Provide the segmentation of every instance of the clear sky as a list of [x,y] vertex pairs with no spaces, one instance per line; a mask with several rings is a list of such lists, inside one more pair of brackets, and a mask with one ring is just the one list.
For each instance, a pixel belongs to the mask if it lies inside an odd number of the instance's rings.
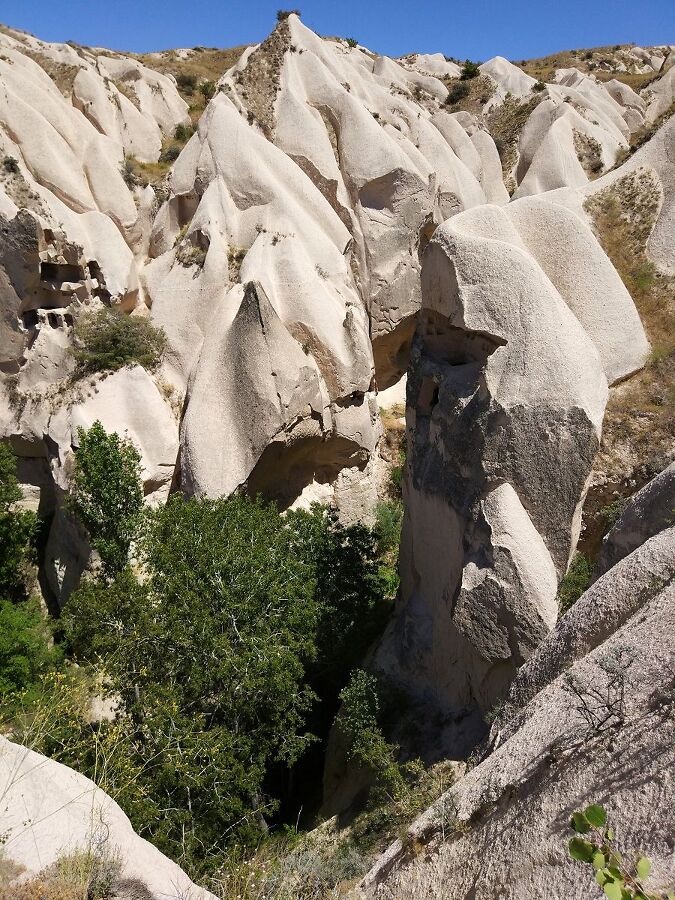
[[[319,33],[355,38],[375,51],[389,55],[401,55],[410,51],[439,52],[458,57],[484,60],[497,54],[513,59],[545,55],[563,49],[632,42],[640,44],[675,43],[675,0],[537,0],[392,0],[297,0],[304,22]],[[223,47],[261,41],[274,26],[278,0],[135,0],[0,0],[0,22],[32,32],[43,39],[137,51],[201,45]]]

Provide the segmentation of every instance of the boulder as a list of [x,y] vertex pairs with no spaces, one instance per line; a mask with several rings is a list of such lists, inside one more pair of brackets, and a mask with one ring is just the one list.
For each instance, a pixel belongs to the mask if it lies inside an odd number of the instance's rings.
[[173,900],[178,896],[189,896],[195,900],[215,900],[212,894],[194,884],[179,867],[133,831],[130,821],[114,800],[87,778],[67,767],[0,736],[0,825],[3,835],[3,857],[22,867],[21,879],[40,873],[62,856],[78,851],[102,852],[120,856],[123,876],[145,884],[156,900]]

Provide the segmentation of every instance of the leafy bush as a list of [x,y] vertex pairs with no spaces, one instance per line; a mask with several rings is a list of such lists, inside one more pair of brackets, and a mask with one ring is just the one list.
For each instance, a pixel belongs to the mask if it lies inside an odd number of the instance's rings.
[[211,99],[215,94],[216,92],[216,84],[212,81],[208,81],[201,82],[199,86],[199,91],[207,101]]
[[176,127],[174,133],[174,137],[176,140],[184,143],[191,137],[194,132],[193,128],[191,126],[184,123],[179,123]]
[[15,508],[22,495],[16,476],[16,461],[14,455],[6,444],[0,443],[0,599],[7,599],[15,601],[25,600],[28,594],[27,581],[30,565],[33,560],[32,544],[36,529],[36,517],[32,512]]
[[457,81],[451,88],[445,101],[447,105],[453,105],[459,102],[470,94],[470,88],[466,81]]
[[263,779],[273,762],[292,763],[311,740],[302,723],[315,695],[304,682],[305,666],[316,653],[317,608],[312,572],[295,551],[296,537],[275,508],[240,496],[218,501],[172,497],[165,507],[150,512],[139,546],[146,578],[141,584],[127,567],[107,586],[89,579],[71,597],[62,616],[67,639],[82,662],[104,660],[109,685],[134,725],[133,739],[143,767],[137,792],[155,807],[149,818],[145,806],[138,815],[133,805],[126,809],[137,825],[144,827],[162,850],[199,872],[223,851],[223,833],[246,841],[259,830],[264,814],[274,810],[274,801],[263,797]]
[[39,603],[35,598],[16,604],[6,600],[0,600],[0,699],[7,715],[9,704],[21,694],[25,699],[27,693],[34,690],[42,674],[58,667],[62,658],[61,650],[50,645],[51,632]]
[[376,520],[375,531],[377,538],[377,545],[378,553],[383,556],[398,548],[400,538],[403,515],[403,504],[397,500],[379,502],[376,509]]
[[162,329],[155,328],[147,318],[129,316],[119,311],[107,307],[94,312],[87,312],[80,316],[75,327],[75,334],[78,348],[73,351],[79,365],[79,375],[97,372],[115,371],[130,363],[137,363],[147,369],[152,369],[158,364],[165,346],[166,340]]
[[159,161],[165,163],[172,163],[179,157],[181,148],[178,145],[172,144],[160,152]]
[[373,675],[358,668],[353,672],[349,682],[340,695],[344,705],[338,720],[339,727],[350,739],[349,755],[358,764],[370,770],[376,778],[378,786],[385,792],[387,799],[392,800],[400,797],[405,787],[405,781],[401,769],[396,760],[397,747],[387,742],[378,723],[378,716],[380,708],[377,680]]
[[315,587],[314,595],[317,606],[317,657],[308,665],[308,675],[311,685],[323,699],[335,699],[352,669],[360,662],[371,643],[381,633],[389,607],[383,600],[385,588],[380,571],[376,535],[363,525],[341,526],[335,513],[317,505],[309,512],[297,511],[287,514],[286,521],[295,534],[295,550],[310,570]]
[[352,38],[346,38],[346,42],[350,48],[355,48],[358,46],[358,42],[356,39]]
[[588,559],[580,553],[576,552],[567,572],[560,583],[558,591],[558,602],[560,616],[568,611],[585,591],[589,585],[592,574],[592,568]]
[[599,805],[590,805],[585,810],[574,812],[569,823],[576,834],[569,842],[569,854],[574,859],[591,865],[595,873],[595,881],[602,887],[604,895],[611,900],[675,900],[675,891],[651,893],[647,888],[645,882],[651,872],[651,862],[647,857],[637,853],[628,858],[617,851],[613,845],[615,835],[613,829],[608,825],[606,809]]
[[302,15],[299,9],[292,9],[288,10],[280,9],[277,12],[276,17],[278,22],[281,22],[289,18],[290,15],[295,15],[299,17]]
[[532,91],[539,92],[545,90],[546,86],[545,82],[541,80],[537,80],[533,86],[532,87]]
[[111,576],[123,569],[127,563],[130,545],[138,530],[143,506],[140,455],[132,443],[122,439],[115,433],[107,434],[99,420],[88,430],[78,429],[79,446],[75,450],[75,467],[72,480],[72,509],[89,534],[92,547],[99,553],[105,576]]
[[190,73],[180,73],[176,76],[177,86],[185,92],[185,93],[192,94],[197,85],[197,75]]
[[471,61],[467,59],[462,68],[460,78],[464,81],[475,78],[480,75],[479,64]]
[[5,156],[3,160],[3,167],[7,172],[12,174],[16,174],[20,172],[20,168],[18,162],[14,157],[10,156]]

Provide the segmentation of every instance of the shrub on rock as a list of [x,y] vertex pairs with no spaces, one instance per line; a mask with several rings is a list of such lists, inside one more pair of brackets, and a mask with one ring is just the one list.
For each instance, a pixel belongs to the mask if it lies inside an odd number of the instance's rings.
[[152,369],[158,364],[165,346],[165,336],[163,330],[155,328],[147,318],[129,316],[117,310],[104,308],[97,311],[83,314],[75,325],[76,347],[74,354],[78,362],[79,373],[83,375],[96,372],[115,371],[130,363],[137,363],[147,369]]

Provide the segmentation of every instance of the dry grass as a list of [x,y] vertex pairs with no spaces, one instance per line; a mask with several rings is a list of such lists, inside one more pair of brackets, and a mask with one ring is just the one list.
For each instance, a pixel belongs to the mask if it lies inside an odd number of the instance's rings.
[[593,180],[599,176],[603,169],[602,154],[602,148],[598,141],[585,133],[574,128],[573,135],[574,147],[578,159],[581,165],[589,179]]
[[[191,55],[186,59],[180,58],[175,50],[168,50],[155,54],[131,54],[143,64],[149,68],[164,74],[171,74],[177,78],[181,75],[194,76],[198,81],[217,81],[230,68],[235,64],[248,45],[244,45],[231,48],[216,48],[194,47]],[[185,98],[189,103],[193,95],[183,92]]]
[[[178,56],[176,50],[162,51],[156,54],[130,54],[149,68],[164,74],[171,74],[176,78],[179,93],[188,104],[192,124],[196,125],[208,102],[197,86],[201,83],[208,82],[217,83],[224,73],[235,64],[248,45],[244,45],[232,48],[215,48],[195,47],[189,57],[185,59]],[[189,83],[191,79],[195,86]]]
[[19,883],[14,882],[22,867],[15,867],[11,871],[11,861],[6,861],[0,873],[8,872],[0,883],[0,900],[153,900],[153,896],[145,884],[136,879],[123,878],[120,856],[106,849],[104,845],[93,843],[91,847],[62,855],[51,865],[34,877]]
[[311,832],[302,836],[292,833],[287,836],[267,841],[251,859],[233,862],[208,886],[220,900],[337,900],[348,895],[382,852],[398,837],[404,838],[411,824],[421,812],[433,804],[454,782],[458,772],[456,763],[443,761],[425,771],[419,765],[417,775],[400,798],[382,805],[367,808],[358,813],[349,824],[342,826],[334,819],[327,821]]
[[74,81],[80,71],[79,66],[74,66],[64,63],[59,63],[41,54],[37,51],[22,47],[21,52],[32,59],[42,68],[55,84],[63,95],[68,99],[71,97]]
[[466,96],[448,105],[449,111],[456,112],[461,110],[469,112],[480,117],[484,106],[495,92],[495,84],[488,76],[480,75],[474,78],[468,79],[462,82],[460,78],[444,78],[443,82],[447,85],[450,94],[456,85],[463,84],[468,86],[469,92]]
[[620,498],[630,496],[670,462],[675,431],[675,279],[660,272],[648,258],[645,248],[658,211],[659,191],[651,175],[639,170],[627,175],[586,202],[586,208],[593,219],[597,236],[634,300],[653,350],[650,359],[644,369],[611,390],[605,416],[601,446],[594,470],[603,474],[602,484],[590,489],[584,510],[584,533],[578,549],[589,558],[594,559],[607,524],[605,511]]
[[487,116],[486,123],[489,132],[493,138],[500,156],[505,184],[511,195],[517,186],[513,173],[518,157],[518,144],[522,130],[536,107],[544,99],[538,91],[532,98],[524,102],[512,97],[507,99]]
[[622,59],[622,52],[630,49],[631,45],[611,45],[599,47],[560,51],[547,56],[513,62],[529,75],[539,80],[550,81],[557,69],[574,67],[587,74],[592,74],[602,81],[616,79],[639,91],[662,74],[652,72],[643,74],[613,71],[608,69],[600,68],[601,63],[606,62],[613,63]]

